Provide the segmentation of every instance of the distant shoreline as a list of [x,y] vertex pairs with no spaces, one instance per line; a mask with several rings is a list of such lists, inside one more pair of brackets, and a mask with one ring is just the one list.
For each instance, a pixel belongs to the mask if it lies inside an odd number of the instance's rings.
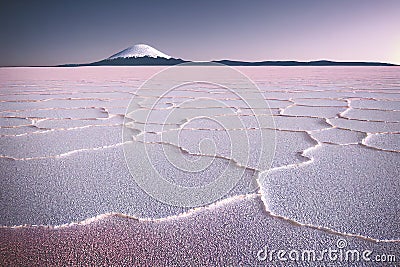
[[226,65],[231,66],[400,66],[395,64],[390,63],[376,62],[342,62],[323,60],[303,62],[301,61],[270,61],[250,62],[242,61],[222,60],[206,62],[195,62],[172,58],[167,59],[156,57],[158,58],[149,57],[145,56],[145,57],[130,58],[126,58],[106,59],[99,61],[91,63],[77,64],[64,64],[56,66],[58,67],[68,67],[91,66],[169,66],[176,65],[184,63],[205,64],[205,65],[214,63]]
[[377,67],[381,66],[392,67],[399,67],[400,65],[391,63],[377,62],[345,62],[329,61],[325,60],[304,62],[300,61],[271,61],[251,62],[239,61],[223,60],[204,62],[187,61],[180,59],[170,58],[172,59],[157,58],[143,57],[141,58],[129,58],[107,59],[92,63],[72,64],[53,65],[45,66],[0,66],[0,68],[19,68],[28,67],[37,68],[42,67],[46,68],[51,67],[75,67],[98,66],[169,66],[178,65],[184,63],[192,63],[198,65],[203,65],[207,66],[214,63],[230,66],[273,66],[294,67],[298,66],[311,67],[321,67],[338,66],[353,67],[358,66]]

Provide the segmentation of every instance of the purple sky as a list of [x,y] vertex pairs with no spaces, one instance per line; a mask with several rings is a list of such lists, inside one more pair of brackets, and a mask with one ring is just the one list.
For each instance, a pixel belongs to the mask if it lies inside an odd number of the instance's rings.
[[96,1],[38,1],[0,1],[0,66],[37,65],[53,65],[67,63],[82,63],[96,61],[107,57],[129,46],[139,43],[146,43],[174,57],[189,60],[211,60],[226,59],[251,61],[274,60],[297,60],[304,61],[324,59],[340,61],[380,61],[400,64],[400,0],[394,0],[280,1],[199,1],[189,4],[185,1]]

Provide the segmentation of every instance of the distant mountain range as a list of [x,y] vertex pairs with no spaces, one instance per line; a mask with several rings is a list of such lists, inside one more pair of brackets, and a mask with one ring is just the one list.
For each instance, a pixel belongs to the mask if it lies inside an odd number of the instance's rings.
[[[70,64],[58,65],[64,67],[93,66],[167,66],[190,62],[179,58],[175,58],[163,53],[148,45],[143,44],[139,44],[128,48],[111,56],[110,57],[96,62],[80,64]],[[398,66],[390,63],[372,62],[339,62],[324,60],[304,62],[296,61],[270,61],[250,62],[226,60],[221,60],[217,61],[211,61],[213,62],[231,66]]]

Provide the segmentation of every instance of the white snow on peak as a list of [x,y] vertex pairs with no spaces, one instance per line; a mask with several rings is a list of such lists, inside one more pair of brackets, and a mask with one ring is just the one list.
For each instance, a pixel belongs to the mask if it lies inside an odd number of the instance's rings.
[[113,55],[107,59],[124,58],[129,58],[133,57],[135,58],[140,57],[144,57],[146,56],[155,58],[159,57],[168,59],[171,58],[170,56],[165,54],[150,46],[145,44],[138,44],[131,47],[129,47],[122,51]]

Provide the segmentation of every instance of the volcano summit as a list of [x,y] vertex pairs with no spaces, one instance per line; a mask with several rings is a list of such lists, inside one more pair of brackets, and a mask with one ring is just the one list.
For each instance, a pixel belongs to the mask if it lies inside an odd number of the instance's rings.
[[144,44],[138,44],[131,47],[129,47],[122,51],[115,54],[108,58],[110,60],[118,58],[138,58],[142,57],[163,58],[169,59],[172,57],[168,55],[167,55],[148,45]]

